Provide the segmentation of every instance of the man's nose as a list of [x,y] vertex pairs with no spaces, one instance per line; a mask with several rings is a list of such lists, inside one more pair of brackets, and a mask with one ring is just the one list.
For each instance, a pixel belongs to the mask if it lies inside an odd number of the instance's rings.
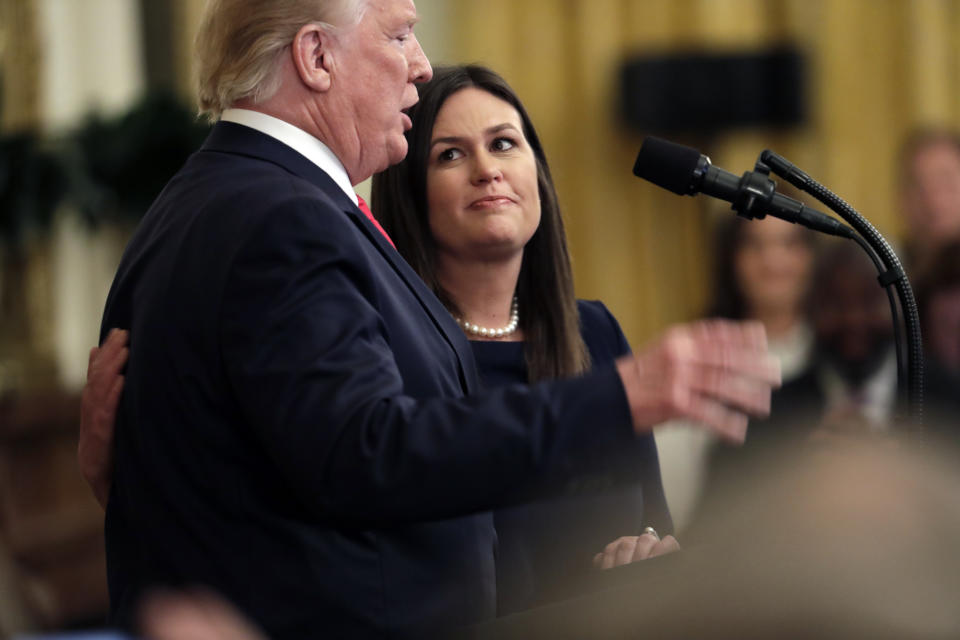
[[432,67],[426,55],[420,45],[415,35],[412,35],[413,42],[409,61],[410,77],[412,82],[417,83],[424,83],[429,81],[433,75]]

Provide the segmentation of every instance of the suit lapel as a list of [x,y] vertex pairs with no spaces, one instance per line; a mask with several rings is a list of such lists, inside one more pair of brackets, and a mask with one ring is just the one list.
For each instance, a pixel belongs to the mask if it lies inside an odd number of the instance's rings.
[[457,355],[460,368],[460,380],[465,392],[470,393],[477,391],[479,384],[472,351],[466,338],[447,310],[427,287],[422,280],[384,236],[366,217],[358,208],[350,203],[350,207],[344,207],[344,211],[374,245],[405,282],[431,318],[434,325]]
[[459,364],[459,379],[465,393],[472,393],[478,390],[479,382],[471,349],[467,340],[446,309],[396,250],[331,178],[315,164],[290,147],[267,135],[246,126],[227,122],[220,122],[215,125],[202,149],[210,151],[221,151],[260,158],[274,163],[310,182],[325,192],[353,222],[405,283],[418,300],[435,326],[455,353]]

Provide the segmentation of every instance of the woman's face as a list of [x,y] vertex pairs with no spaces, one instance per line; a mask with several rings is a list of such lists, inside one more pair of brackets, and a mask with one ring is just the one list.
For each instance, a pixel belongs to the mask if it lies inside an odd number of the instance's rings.
[[438,251],[456,259],[494,260],[522,256],[523,248],[537,229],[540,219],[540,202],[534,153],[524,135],[521,116],[510,104],[480,89],[466,88],[450,96],[440,109],[433,130],[427,170],[427,193],[429,225]]
[[748,313],[753,314],[776,312],[798,313],[808,287],[812,265],[812,251],[803,236],[803,230],[796,225],[774,218],[769,218],[753,221],[745,225],[740,245],[734,257],[735,276],[745,300]]

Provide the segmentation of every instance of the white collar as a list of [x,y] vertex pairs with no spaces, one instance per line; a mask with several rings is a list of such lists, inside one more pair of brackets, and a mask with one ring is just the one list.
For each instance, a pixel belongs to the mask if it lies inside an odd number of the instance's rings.
[[220,120],[249,127],[267,135],[290,147],[318,166],[322,170],[336,183],[353,202],[357,204],[357,195],[341,162],[325,144],[305,131],[285,121],[263,113],[246,109],[230,108],[223,111]]
[[[860,391],[862,403],[861,412],[868,420],[873,431],[886,431],[890,425],[890,419],[894,413],[897,397],[898,364],[895,351],[891,347],[880,367],[862,385]],[[828,406],[832,408],[848,403],[855,391],[831,365],[825,364],[820,370],[820,376]]]

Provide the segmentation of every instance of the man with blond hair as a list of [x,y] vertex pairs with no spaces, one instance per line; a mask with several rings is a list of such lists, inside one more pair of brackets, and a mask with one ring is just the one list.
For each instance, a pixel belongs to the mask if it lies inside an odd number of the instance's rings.
[[405,157],[410,120],[403,111],[417,101],[415,83],[430,80],[432,70],[413,33],[417,13],[411,0],[220,0],[210,3],[197,40],[201,110],[217,122],[206,142],[165,188],[145,216],[124,255],[107,302],[102,328],[129,330],[130,344],[122,398],[116,373],[124,362],[123,332],[114,332],[92,358],[84,404],[82,444],[110,441],[111,402],[118,400],[115,462],[100,460],[101,477],[91,476],[107,509],[108,572],[113,618],[129,626],[138,600],[151,586],[207,585],[233,601],[273,638],[393,636],[472,622],[495,614],[495,536],[490,511],[513,488],[547,472],[561,478],[586,449],[615,448],[674,414],[697,415],[727,437],[742,440],[746,417],[728,404],[761,409],[769,399],[762,330],[726,325],[674,331],[641,355],[577,378],[481,394],[469,344],[453,319],[401,258],[350,186]]

